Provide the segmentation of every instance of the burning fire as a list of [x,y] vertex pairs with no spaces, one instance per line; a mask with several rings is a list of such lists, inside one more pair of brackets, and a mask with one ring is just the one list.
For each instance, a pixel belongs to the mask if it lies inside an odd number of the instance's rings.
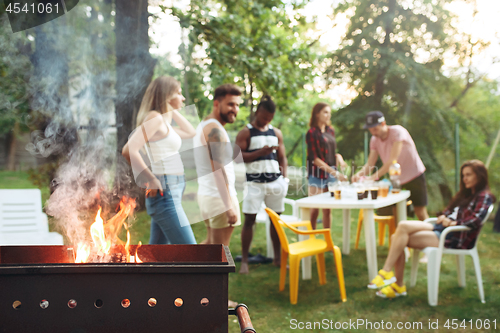
[[[128,216],[134,211],[136,204],[134,199],[123,197],[120,203],[120,211],[114,216],[105,222],[101,216],[101,206],[96,214],[95,221],[90,228],[90,233],[92,240],[92,245],[84,243],[79,243],[77,249],[75,263],[85,263],[91,261],[104,261],[102,262],[112,261],[112,253],[109,253],[113,244],[124,245],[125,251],[125,258],[126,262],[143,263],[137,256],[137,250],[132,256],[130,253],[130,232],[125,221]],[[121,230],[122,226],[127,230],[127,241],[124,243],[118,236]],[[142,245],[139,241],[139,247]]]

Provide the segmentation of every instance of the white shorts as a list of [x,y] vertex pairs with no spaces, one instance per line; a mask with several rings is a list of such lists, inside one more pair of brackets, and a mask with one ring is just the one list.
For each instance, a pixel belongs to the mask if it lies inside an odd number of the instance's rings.
[[244,214],[256,214],[260,211],[263,201],[267,207],[278,213],[284,213],[284,199],[286,196],[288,188],[288,184],[281,175],[278,179],[272,182],[265,183],[247,182],[245,183],[242,210]]
[[206,226],[211,228],[216,229],[239,226],[241,223],[240,209],[238,199],[235,195],[231,197],[231,204],[238,218],[236,223],[231,225],[227,222],[226,207],[224,204],[222,199],[209,196],[198,195],[198,202],[200,209],[201,216],[205,222]]

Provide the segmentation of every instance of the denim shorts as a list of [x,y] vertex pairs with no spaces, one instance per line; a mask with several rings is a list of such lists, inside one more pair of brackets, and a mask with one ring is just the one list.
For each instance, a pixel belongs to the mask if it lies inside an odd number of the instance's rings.
[[317,187],[323,189],[328,189],[328,185],[329,183],[333,183],[337,181],[337,178],[333,177],[330,173],[327,177],[329,178],[323,179],[309,175],[308,180],[308,185],[311,187]]
[[433,231],[436,235],[439,240],[442,232],[443,231],[437,230],[433,230]]
[[146,209],[151,218],[151,231],[149,244],[197,244],[188,219],[181,203],[183,193],[186,185],[184,175],[157,175],[157,177],[163,185],[163,195],[158,191],[156,197],[146,197]]

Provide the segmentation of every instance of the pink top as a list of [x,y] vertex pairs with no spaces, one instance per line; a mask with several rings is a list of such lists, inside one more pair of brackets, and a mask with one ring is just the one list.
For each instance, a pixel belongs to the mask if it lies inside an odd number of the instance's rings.
[[374,136],[371,137],[370,146],[370,150],[376,150],[380,157],[383,163],[391,163],[390,159],[390,155],[393,143],[402,141],[403,145],[402,150],[398,159],[398,162],[401,166],[401,176],[400,178],[401,184],[405,184],[409,182],[424,173],[426,169],[418,154],[415,144],[408,131],[403,127],[399,125],[389,126],[388,137],[384,140]]

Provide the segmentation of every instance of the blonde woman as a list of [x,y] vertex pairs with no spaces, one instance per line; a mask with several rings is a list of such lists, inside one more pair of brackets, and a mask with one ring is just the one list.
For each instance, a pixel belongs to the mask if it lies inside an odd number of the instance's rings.
[[[131,163],[136,180],[146,187],[146,209],[151,218],[151,227],[150,244],[197,244],[189,222],[181,204],[182,195],[185,188],[184,168],[179,154],[179,150],[183,139],[192,138],[196,133],[194,127],[177,110],[181,108],[185,99],[182,94],[180,83],[171,77],[162,76],[154,80],[148,87],[141,103],[137,118],[137,127],[122,150],[123,156]],[[145,146],[151,161],[152,170],[149,169],[139,151]],[[173,119],[178,126],[174,127],[170,124]]]

